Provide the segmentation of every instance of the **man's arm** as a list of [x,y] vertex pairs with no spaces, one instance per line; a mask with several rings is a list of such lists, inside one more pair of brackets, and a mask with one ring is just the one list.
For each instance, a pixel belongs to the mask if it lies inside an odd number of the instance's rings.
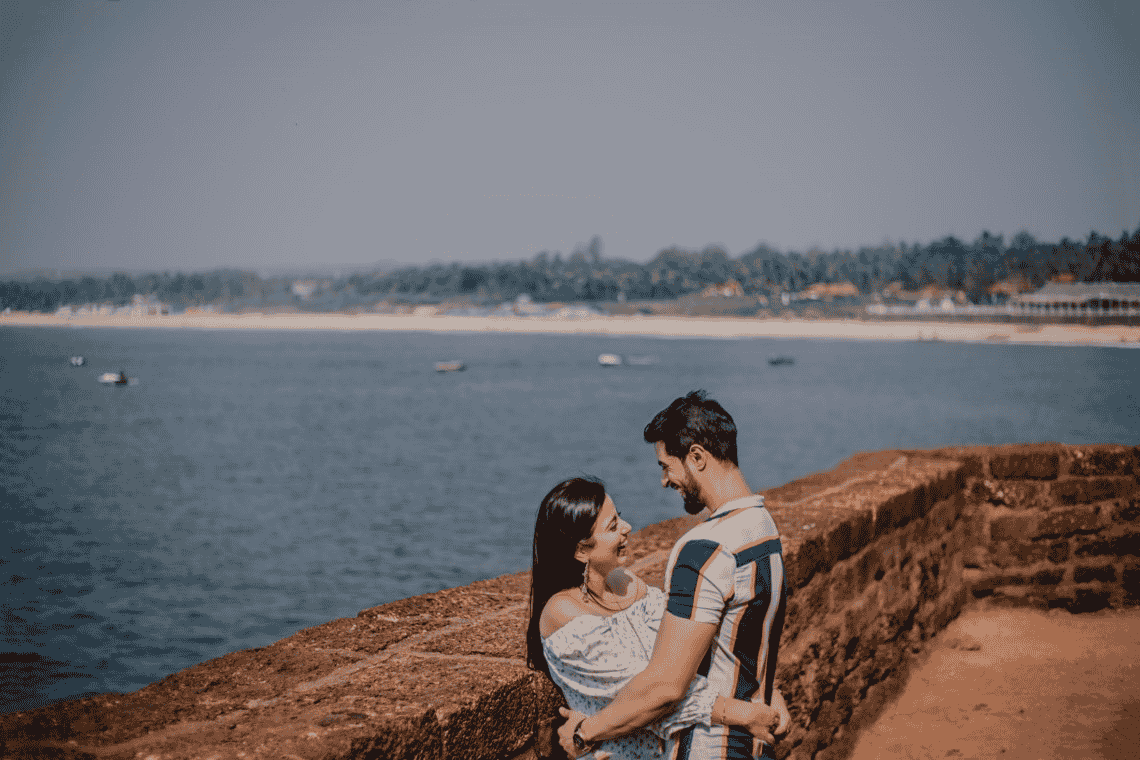
[[[632,678],[605,708],[582,722],[579,735],[588,742],[623,736],[667,715],[685,695],[718,630],[718,624],[693,622],[666,612],[663,616],[651,659],[645,670]],[[576,721],[570,720],[559,729],[560,743],[571,757],[575,757],[572,738]]]

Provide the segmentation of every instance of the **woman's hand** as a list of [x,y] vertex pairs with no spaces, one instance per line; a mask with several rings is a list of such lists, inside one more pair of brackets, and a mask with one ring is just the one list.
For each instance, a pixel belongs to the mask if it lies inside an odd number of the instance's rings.
[[[776,716],[776,727],[764,738],[760,738],[764,735],[754,733],[753,756],[757,758],[761,757],[762,748],[765,743],[775,744],[773,735],[782,735],[787,732],[791,722],[791,716],[781,692],[778,688],[774,688],[770,707],[765,706],[762,701],[757,703],[774,712]],[[758,689],[757,698],[762,693]]]
[[593,760],[610,760],[612,754],[603,750],[596,750],[591,753],[586,753],[582,755],[576,755],[576,750],[573,743],[573,732],[578,723],[586,717],[584,714],[564,708],[559,708],[560,715],[568,719],[558,730],[559,743],[569,758],[593,758]]
[[725,697],[716,697],[710,721],[718,724],[738,727],[747,730],[754,738],[754,749],[758,751],[759,743],[775,744],[771,728],[777,725],[779,718],[777,711],[761,701],[753,702],[732,699]]
[[774,688],[772,697],[771,706],[779,713],[779,722],[773,733],[777,735],[781,735],[787,732],[790,727],[791,721],[791,716],[781,692],[778,688]]

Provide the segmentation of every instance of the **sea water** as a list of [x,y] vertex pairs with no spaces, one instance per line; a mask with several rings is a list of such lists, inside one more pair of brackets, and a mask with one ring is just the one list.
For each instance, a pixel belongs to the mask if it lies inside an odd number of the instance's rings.
[[[534,516],[542,496],[561,479],[586,474],[602,478],[622,513],[636,528],[682,514],[678,495],[661,489],[652,447],[642,442],[642,429],[657,411],[688,390],[706,388],[738,422],[741,469],[757,491],[827,468],[858,451],[1053,440],[1069,443],[1140,442],[1140,350],[900,342],[355,332],[0,328],[0,631],[0,710],[12,711],[87,692],[133,690],[172,672],[233,650],[264,645],[307,627],[384,602],[529,568]],[[124,370],[137,384],[102,386],[98,375]],[[464,372],[436,373],[435,361],[465,361]],[[600,366],[601,352],[632,358],[620,366]],[[773,355],[794,357],[792,365],[768,365]],[[71,355],[84,355],[85,366],[71,366]]]

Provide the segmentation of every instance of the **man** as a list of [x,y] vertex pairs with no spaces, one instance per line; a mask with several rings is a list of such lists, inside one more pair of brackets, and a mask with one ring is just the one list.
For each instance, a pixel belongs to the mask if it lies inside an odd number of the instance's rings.
[[[667,606],[649,665],[623,688],[608,706],[590,717],[562,708],[568,720],[559,730],[559,742],[572,758],[589,752],[599,740],[626,735],[670,713],[698,674],[706,677],[718,695],[771,704],[774,733],[784,733],[791,718],[773,679],[785,609],[785,589],[781,547],[775,522],[763,505],[763,497],[753,494],[738,468],[735,424],[729,414],[703,391],[696,391],[676,400],[645,427],[644,439],[655,446],[663,486],[679,491],[689,514],[708,513],[706,520],[685,534],[673,548],[666,569]],[[772,757],[771,736],[754,737],[742,729],[725,725],[693,726],[673,736],[665,756],[682,760],[754,757],[754,740],[766,739],[762,757]]]

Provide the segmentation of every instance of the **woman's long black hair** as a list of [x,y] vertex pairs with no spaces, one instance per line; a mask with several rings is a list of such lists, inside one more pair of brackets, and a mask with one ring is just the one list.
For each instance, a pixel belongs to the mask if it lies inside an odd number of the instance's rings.
[[527,647],[527,663],[530,668],[549,674],[549,670],[542,647],[539,620],[546,604],[555,593],[581,585],[585,564],[574,558],[578,544],[592,536],[593,528],[606,497],[605,486],[597,479],[580,477],[564,481],[555,486],[543,499],[536,520],[533,543],[529,619],[526,639]]

